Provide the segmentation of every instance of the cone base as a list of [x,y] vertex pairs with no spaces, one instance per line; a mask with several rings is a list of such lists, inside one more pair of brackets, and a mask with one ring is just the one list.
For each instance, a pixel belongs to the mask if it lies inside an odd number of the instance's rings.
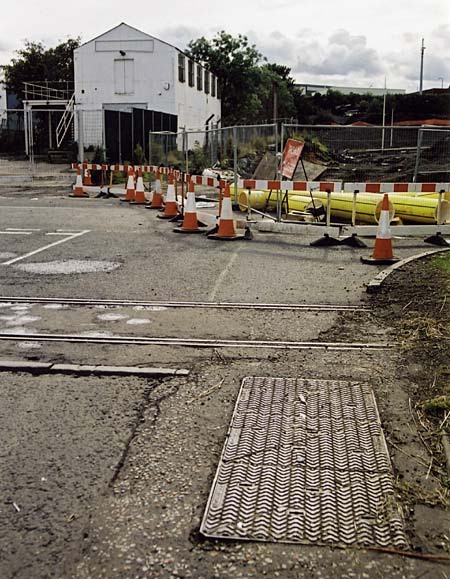
[[329,234],[325,233],[323,237],[317,240],[310,243],[310,246],[315,247],[327,247],[340,245],[341,243],[340,241],[330,236]]
[[400,261],[400,259],[395,257],[389,258],[375,258],[371,257],[367,258],[361,257],[361,262],[366,264],[377,265],[387,265],[395,263],[399,261]]
[[147,200],[143,201],[130,201],[130,204],[137,205],[146,205],[147,201]]
[[164,206],[163,205],[159,206],[146,205],[147,210],[148,209],[155,210],[160,210],[164,209]]
[[356,248],[367,248],[367,246],[358,236],[357,238],[357,234],[353,234],[349,237],[347,237],[340,241],[340,245],[345,245],[349,247]]
[[224,236],[220,235],[217,233],[214,233],[207,235],[208,239],[222,240],[227,241],[233,241],[237,240],[248,239],[248,238],[245,233],[243,234],[237,234],[233,236]]
[[424,241],[426,243],[438,246],[445,247],[450,246],[449,242],[443,237],[441,233],[436,233],[436,234],[426,238]]
[[177,233],[190,234],[205,234],[205,231],[201,229],[184,229],[180,227],[181,228],[174,228],[173,231]]
[[69,197],[74,198],[84,198],[89,197],[89,194],[84,192],[81,194],[73,194],[75,193],[69,194]]
[[169,215],[161,214],[156,216],[158,217],[156,218],[163,219],[167,220],[176,218],[178,215],[179,214]]

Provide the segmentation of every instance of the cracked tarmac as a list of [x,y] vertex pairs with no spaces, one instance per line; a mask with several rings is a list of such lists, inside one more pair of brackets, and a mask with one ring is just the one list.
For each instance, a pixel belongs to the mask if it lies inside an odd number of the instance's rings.
[[[81,377],[0,373],[0,577],[21,579],[38,578],[108,579],[190,577],[199,579],[279,577],[283,578],[358,577],[450,577],[448,568],[440,563],[410,559],[373,551],[311,546],[206,540],[198,530],[243,376],[256,375],[369,381],[374,389],[396,472],[406,479],[432,487],[424,466],[413,464],[391,445],[402,435],[416,454],[422,451],[408,413],[404,383],[414,381],[414,373],[406,371],[400,379],[401,356],[398,351],[327,352],[181,348],[41,343],[39,349],[27,347],[25,340],[0,342],[0,358],[61,363],[190,368],[190,376],[148,380],[135,377]],[[151,212],[120,206],[113,200],[70,200],[54,196],[33,201],[33,212],[20,210],[32,202],[22,197],[1,200],[3,225],[52,229],[70,227],[92,230],[89,234],[28,259],[30,263],[71,259],[116,261],[122,265],[113,271],[46,275],[4,266],[0,270],[3,294],[129,299],[159,299],[357,304],[365,302],[364,286],[379,270],[361,265],[359,257],[369,251],[345,248],[311,249],[310,239],[287,235],[264,234],[241,246],[212,243],[198,236],[182,240]],[[1,316],[31,316],[41,320],[19,320],[20,327],[58,331],[106,331],[173,335],[262,337],[303,339],[382,340],[388,333],[368,312],[312,314],[301,312],[144,311],[120,308],[58,308],[35,305],[25,310],[0,309]],[[425,548],[423,516],[429,521],[435,514],[418,509],[408,517],[414,547]],[[0,239],[0,254],[19,254],[37,248],[32,235],[14,247],[12,239]],[[417,253],[419,241],[402,240],[397,251],[402,255]],[[151,323],[141,326],[125,325],[128,319],[149,319]],[[442,518],[442,535],[449,527]],[[2,327],[13,320],[0,320]]]

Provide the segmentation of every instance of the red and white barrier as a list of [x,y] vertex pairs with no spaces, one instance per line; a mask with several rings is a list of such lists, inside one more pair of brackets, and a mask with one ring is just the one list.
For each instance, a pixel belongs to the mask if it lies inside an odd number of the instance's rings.
[[433,193],[446,192],[450,191],[450,183],[344,183],[343,191],[358,191],[361,193],[404,193],[408,192],[415,193]]
[[342,182],[309,182],[291,181],[269,180],[238,179],[238,188],[258,190],[305,191],[340,192],[342,189]]

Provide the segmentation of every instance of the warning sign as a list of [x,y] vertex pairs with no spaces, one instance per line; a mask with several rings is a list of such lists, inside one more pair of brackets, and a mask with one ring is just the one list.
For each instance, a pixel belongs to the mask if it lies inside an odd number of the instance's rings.
[[292,139],[288,139],[283,152],[281,172],[283,177],[289,179],[293,178],[305,144],[304,142],[297,141]]

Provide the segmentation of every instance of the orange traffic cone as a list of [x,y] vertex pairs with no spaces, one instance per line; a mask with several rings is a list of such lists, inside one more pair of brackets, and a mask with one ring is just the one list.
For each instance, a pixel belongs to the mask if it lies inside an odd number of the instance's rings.
[[151,204],[146,208],[153,209],[162,209],[164,206],[162,194],[161,189],[161,179],[160,174],[158,169],[156,172],[155,189],[153,193],[152,200]]
[[126,193],[125,198],[121,201],[129,202],[134,201],[135,197],[135,191],[134,174],[134,170],[131,166],[128,170],[128,175]]
[[89,169],[86,168],[84,172],[84,186],[92,186],[91,174]]
[[89,195],[88,194],[84,192],[82,180],[80,167],[78,165],[77,167],[77,175],[75,187],[74,186],[73,193],[68,196],[73,197],[89,197]]
[[147,202],[147,200],[145,196],[144,184],[143,183],[142,170],[140,167],[138,170],[138,175],[134,200],[129,203],[136,204],[141,204],[145,205]]
[[376,237],[373,253],[371,257],[367,258],[360,257],[363,263],[376,265],[391,264],[400,260],[393,256],[392,239],[390,223],[389,198],[387,194],[384,194],[381,211]]
[[187,197],[184,209],[184,215],[183,220],[181,227],[174,229],[175,232],[182,233],[192,233],[196,234],[200,233],[204,233],[204,230],[200,229],[200,227],[207,227],[198,221],[195,197],[194,183],[192,179],[189,182]]
[[158,218],[165,219],[173,219],[179,215],[179,211],[175,193],[174,180],[173,174],[170,174],[169,177],[168,185],[165,202],[165,208],[163,213],[157,216]]
[[235,228],[232,210],[230,187],[228,183],[226,183],[222,201],[218,228],[216,233],[212,233],[208,235],[209,239],[229,240],[244,239],[251,239],[252,237],[249,228],[246,229],[244,234],[237,234]]

